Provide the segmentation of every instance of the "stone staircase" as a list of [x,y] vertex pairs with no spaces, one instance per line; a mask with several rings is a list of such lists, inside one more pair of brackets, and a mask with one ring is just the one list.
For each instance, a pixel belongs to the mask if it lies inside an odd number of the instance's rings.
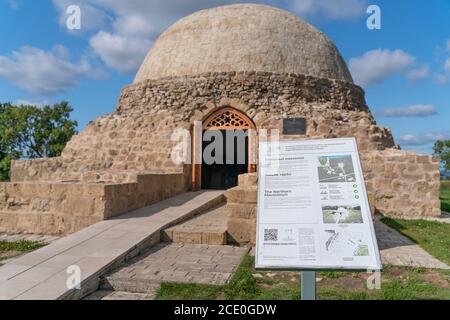
[[219,245],[220,246],[196,244],[160,243],[152,248],[146,253],[133,259],[101,278],[99,290],[85,298],[85,300],[151,300],[155,298],[161,283],[196,283],[201,284],[224,285],[230,280],[244,257],[249,252],[248,248]]
[[238,247],[228,246],[227,231],[227,215],[225,198],[217,198],[214,207],[202,210],[188,220],[181,221],[177,224],[161,231],[161,242],[142,255],[137,257],[101,278],[98,291],[83,299],[87,300],[154,300],[162,282],[213,284],[222,285],[229,281],[249,249],[244,247]]
[[191,244],[222,245],[227,245],[227,214],[225,209],[226,205],[223,202],[221,205],[205,213],[183,223],[162,231],[162,240],[165,242],[169,242]]

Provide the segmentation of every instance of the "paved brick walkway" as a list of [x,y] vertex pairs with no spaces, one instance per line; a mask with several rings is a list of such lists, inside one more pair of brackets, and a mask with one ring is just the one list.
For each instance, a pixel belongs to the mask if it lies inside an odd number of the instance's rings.
[[412,241],[395,230],[385,225],[377,218],[375,222],[375,228],[377,236],[379,248],[383,264],[388,264],[400,266],[420,267],[442,269],[450,269],[448,265],[440,261],[432,256],[419,246]]
[[86,300],[154,300],[155,298],[156,292],[148,294],[136,293],[124,292],[118,291],[100,290],[96,292],[85,298],[83,299]]
[[89,300],[148,300],[154,298],[161,282],[192,283],[222,285],[227,283],[233,275],[249,249],[240,247],[167,243],[161,243],[150,250],[147,254],[136,258],[114,272],[106,276],[102,281],[100,290],[84,299]]
[[106,278],[108,282],[130,279],[137,282],[143,281],[152,283],[169,282],[211,284],[222,285],[228,282],[249,250],[248,248],[227,246],[195,245],[190,244],[162,243],[152,248],[149,253],[142,257],[137,258],[133,261]]

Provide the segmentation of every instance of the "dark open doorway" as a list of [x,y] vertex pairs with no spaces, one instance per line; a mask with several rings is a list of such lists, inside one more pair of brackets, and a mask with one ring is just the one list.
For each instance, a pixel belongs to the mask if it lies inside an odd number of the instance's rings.
[[[202,189],[226,189],[234,187],[238,184],[238,176],[242,174],[256,172],[255,157],[255,139],[256,127],[252,120],[243,112],[231,107],[224,107],[214,111],[204,119],[202,125],[203,133],[197,133],[193,129],[192,141],[192,145],[194,164],[192,166],[192,190],[196,191]],[[220,162],[210,161],[205,161],[203,154],[206,148],[211,148],[210,145],[214,143],[215,139],[202,139],[207,135],[211,136],[211,133],[220,133],[223,135],[221,141],[215,143],[216,146],[223,143],[222,147],[217,149],[224,150],[228,149],[224,145],[230,147],[229,140],[231,144],[231,150],[225,151],[216,157],[215,152],[209,152]],[[197,134],[202,136],[201,141],[197,141]],[[239,149],[244,150],[244,152],[236,153]],[[227,132],[232,134],[227,136]]]
[[[211,130],[208,132],[211,137],[211,141],[203,141],[203,145],[202,150],[204,157],[202,165],[202,189],[228,189],[237,186],[238,182],[238,176],[248,172],[249,162],[249,155],[248,130]],[[211,164],[211,160],[204,159],[210,153],[216,162]],[[216,141],[215,137],[220,134],[222,138]],[[222,146],[222,148],[212,148],[214,142],[216,147]],[[209,145],[209,149],[205,151]]]

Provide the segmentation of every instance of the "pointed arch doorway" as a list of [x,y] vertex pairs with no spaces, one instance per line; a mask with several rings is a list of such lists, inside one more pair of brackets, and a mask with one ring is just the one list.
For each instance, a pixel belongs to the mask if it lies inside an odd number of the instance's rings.
[[[244,113],[232,107],[225,107],[215,111],[206,117],[202,123],[201,138],[196,137],[196,132],[194,129],[193,140],[193,150],[199,150],[194,152],[194,163],[192,167],[192,190],[209,189],[227,189],[237,185],[237,178],[239,174],[256,172],[255,155],[256,126],[252,120]],[[217,150],[222,146],[222,152]],[[201,151],[201,155],[197,154]]]

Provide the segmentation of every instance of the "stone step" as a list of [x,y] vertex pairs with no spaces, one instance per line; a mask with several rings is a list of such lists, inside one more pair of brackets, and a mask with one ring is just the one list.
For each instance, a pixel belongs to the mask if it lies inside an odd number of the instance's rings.
[[222,245],[227,245],[227,215],[225,209],[225,204],[221,204],[221,205],[205,213],[183,223],[162,231],[162,240],[165,242],[169,242],[191,244]]
[[147,294],[154,294],[158,291],[160,283],[190,283],[224,285],[229,281],[248,252],[248,248],[235,247],[229,246],[223,246],[168,243],[160,243],[144,254],[134,258],[101,278],[100,285],[100,290],[136,293]]
[[103,290],[99,290],[84,298],[83,300],[154,300],[157,293],[136,293],[117,291]]
[[99,288],[102,290],[121,292],[124,292],[142,294],[155,294],[160,286],[160,282],[150,279],[145,279],[141,278],[137,279],[121,277],[116,275],[110,275],[101,279]]

